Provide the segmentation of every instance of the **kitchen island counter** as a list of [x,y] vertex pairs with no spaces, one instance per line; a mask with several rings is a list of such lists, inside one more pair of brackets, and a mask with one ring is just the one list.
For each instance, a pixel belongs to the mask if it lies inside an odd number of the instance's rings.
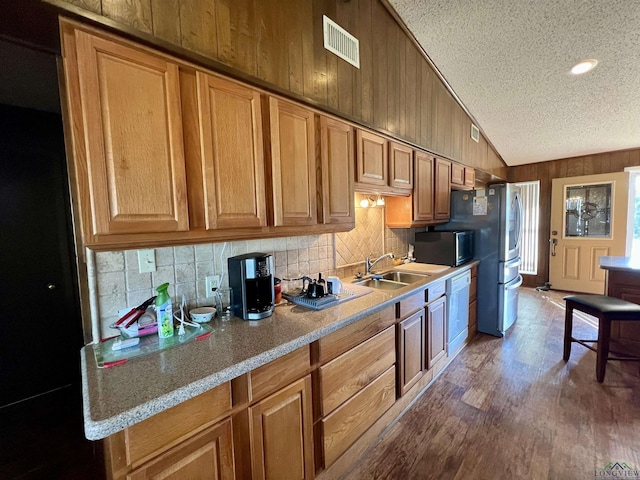
[[[630,257],[604,256],[600,259],[600,267],[606,271],[606,279],[605,290],[607,295],[613,297],[640,304],[640,257]],[[636,355],[640,355],[640,322],[626,322],[612,321],[611,338],[620,344],[622,349]]]
[[620,271],[640,274],[640,257],[601,256],[600,259],[600,268],[610,271]]
[[[235,318],[225,322],[215,319],[211,324],[213,331],[208,338],[136,358],[121,365],[103,369],[97,367],[93,345],[86,345],[81,352],[85,433],[88,439],[95,440],[102,439],[196,396],[308,344],[401,300],[436,281],[443,280],[472,267],[479,262],[471,262],[463,266],[432,274],[423,281],[391,291],[374,289],[369,293],[321,311],[315,311],[290,304],[277,307],[271,317],[257,321],[246,321]],[[344,281],[346,289],[350,287],[349,279]]]

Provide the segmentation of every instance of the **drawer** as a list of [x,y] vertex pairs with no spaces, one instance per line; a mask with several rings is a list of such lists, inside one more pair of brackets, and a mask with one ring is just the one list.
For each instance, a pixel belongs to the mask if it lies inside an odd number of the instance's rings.
[[217,421],[223,417],[229,415],[231,410],[231,384],[227,382],[215,388],[160,413],[142,422],[127,428],[125,432],[128,464],[132,465],[175,445],[197,431],[201,430]]
[[427,304],[445,294],[446,290],[445,286],[445,282],[446,281],[442,280],[431,284],[427,288],[425,297]]
[[249,373],[249,383],[250,401],[252,402],[257,400],[276,391],[305,376],[310,371],[310,353],[309,346],[304,346],[267,364],[257,368]]
[[396,304],[396,318],[402,319],[424,307],[425,303],[425,291],[420,291],[408,297],[401,301]]
[[369,428],[395,403],[396,396],[395,389],[395,366],[392,367],[327,417],[321,421],[323,428],[323,442],[325,469],[332,464]]
[[322,398],[321,404],[322,408],[321,416],[325,416],[361,390],[395,363],[395,334],[394,327],[392,326],[323,366],[319,369]]
[[320,339],[317,343],[319,358],[319,363],[323,364],[335,358],[395,323],[394,306],[390,306],[326,336]]

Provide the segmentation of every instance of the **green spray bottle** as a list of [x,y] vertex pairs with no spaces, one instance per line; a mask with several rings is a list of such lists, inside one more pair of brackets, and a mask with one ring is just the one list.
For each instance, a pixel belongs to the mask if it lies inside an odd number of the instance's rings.
[[172,306],[171,299],[168,292],[169,283],[165,283],[156,288],[158,294],[155,303],[156,316],[158,325],[158,335],[161,339],[172,337],[174,333]]

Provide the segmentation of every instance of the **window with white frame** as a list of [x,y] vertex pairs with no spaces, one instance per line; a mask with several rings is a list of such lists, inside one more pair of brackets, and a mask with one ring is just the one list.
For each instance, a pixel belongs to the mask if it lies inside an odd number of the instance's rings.
[[538,249],[539,245],[538,238],[539,210],[539,203],[540,181],[535,181],[515,183],[521,190],[521,196],[523,207],[523,228],[521,246],[521,262],[520,273],[533,275],[537,274],[538,262]]

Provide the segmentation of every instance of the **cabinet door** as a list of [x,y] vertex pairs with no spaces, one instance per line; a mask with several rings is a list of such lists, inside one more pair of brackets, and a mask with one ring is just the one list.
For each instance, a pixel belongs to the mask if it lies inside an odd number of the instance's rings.
[[197,71],[198,106],[201,134],[202,167],[204,182],[205,220],[207,229],[237,228],[266,226],[264,162],[261,115],[260,93],[230,81]]
[[470,167],[465,167],[464,170],[464,185],[472,190],[475,186],[475,169]]
[[92,226],[84,225],[85,234],[94,235],[183,231],[188,230],[186,179],[182,131],[178,66],[162,58],[76,30],[77,62],[82,112],[73,113],[82,116],[84,123],[84,143],[86,150],[86,170],[89,186],[89,197]]
[[427,318],[426,322],[427,326],[426,344],[426,369],[430,369],[436,362],[446,355],[447,338],[446,323],[446,297],[444,296],[429,304],[426,309],[427,313]]
[[413,219],[415,222],[424,221],[432,221],[434,218],[434,158],[425,152],[417,151],[415,155],[415,184],[413,196]]
[[435,162],[435,220],[447,220],[450,216],[450,180],[451,162],[436,157]]
[[356,177],[357,182],[370,185],[383,186],[388,186],[388,163],[387,140],[377,135],[361,130],[357,130],[357,155],[356,159],[357,167]]
[[311,110],[271,97],[269,101],[270,119],[274,222],[275,226],[315,225],[317,221],[316,200],[316,172],[314,115]]
[[327,224],[336,223],[355,223],[354,194],[354,172],[355,168],[354,149],[354,137],[353,128],[348,124],[322,116],[320,120],[321,130],[321,144],[323,189],[323,223]]
[[460,165],[461,164],[452,163],[451,168],[451,185],[460,186],[464,186],[465,182],[465,170],[464,166]]
[[424,347],[423,345],[425,322],[425,310],[423,309],[402,321],[398,325],[398,387],[400,396],[404,395],[421,377],[424,363],[423,356]]
[[161,479],[177,480],[198,478],[218,480],[233,480],[235,476],[233,457],[233,448],[231,420],[229,419],[204,431],[193,438],[182,443],[130,473],[127,478],[131,480]]
[[403,190],[413,190],[413,150],[407,146],[394,142],[389,142],[389,182],[391,187]]
[[251,450],[253,469],[253,478],[261,480],[287,480],[312,479],[314,474],[313,439],[312,431],[311,378],[307,376],[250,407]]

